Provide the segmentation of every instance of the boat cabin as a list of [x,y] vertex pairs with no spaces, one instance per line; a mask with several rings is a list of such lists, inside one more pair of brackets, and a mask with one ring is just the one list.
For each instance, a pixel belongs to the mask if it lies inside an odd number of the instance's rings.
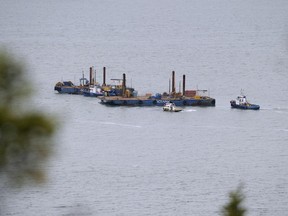
[[238,96],[236,100],[236,104],[240,104],[239,105],[243,104],[247,104],[247,101],[246,96],[241,96],[243,95],[239,96]]

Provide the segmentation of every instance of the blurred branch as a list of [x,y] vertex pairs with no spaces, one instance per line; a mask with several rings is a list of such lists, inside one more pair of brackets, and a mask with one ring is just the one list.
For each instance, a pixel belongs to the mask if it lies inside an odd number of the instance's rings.
[[[29,82],[25,79],[23,70],[20,64],[18,63],[5,53],[0,52],[0,137],[0,180],[7,179],[12,184],[16,183],[21,185],[31,180],[37,183],[43,182],[45,178],[45,173],[43,170],[43,163],[48,159],[52,152],[52,138],[55,130],[55,126],[52,120],[48,118],[43,114],[34,111],[30,113],[22,112],[22,107],[26,98],[29,96],[30,88]],[[23,103],[19,102],[23,99]]]

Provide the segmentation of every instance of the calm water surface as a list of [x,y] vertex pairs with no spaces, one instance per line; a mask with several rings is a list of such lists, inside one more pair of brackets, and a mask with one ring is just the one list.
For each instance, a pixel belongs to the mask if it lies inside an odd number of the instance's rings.
[[[24,2],[2,0],[0,11],[0,46],[9,50],[21,61],[26,62],[27,74],[35,89],[33,101],[36,107],[57,118],[59,125],[54,156],[46,168],[50,180],[43,186],[9,190],[4,187],[0,195],[4,201],[0,206],[4,215],[146,215],[192,215],[203,216],[220,215],[220,208],[228,201],[228,192],[237,188],[240,183],[244,183],[245,202],[250,216],[280,216],[287,214],[288,192],[288,103],[287,98],[288,82],[288,2],[284,0],[229,1],[225,0],[213,1],[209,0],[179,1],[166,0],[154,1],[114,1],[89,0],[81,1],[50,0],[44,1],[29,0]],[[181,81],[182,74],[186,74],[186,89],[208,88],[212,97],[216,98],[216,107],[203,108],[197,107],[187,107],[180,113],[165,113],[158,107],[143,108],[109,107],[101,105],[97,99],[71,95],[59,95],[53,91],[55,83],[62,80],[71,80],[77,84],[82,72],[88,76],[89,66],[94,66],[97,72],[97,79],[102,82],[102,67],[107,66],[107,78],[122,78],[122,73],[126,73],[129,85],[133,85],[140,94],[168,91],[168,82],[173,69],[176,73],[176,82]],[[240,93],[240,89],[244,89],[250,101],[261,105],[261,111],[230,110],[229,101]]]

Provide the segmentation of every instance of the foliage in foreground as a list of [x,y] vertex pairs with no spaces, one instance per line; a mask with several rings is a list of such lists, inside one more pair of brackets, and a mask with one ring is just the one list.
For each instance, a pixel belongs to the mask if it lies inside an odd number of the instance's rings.
[[19,63],[18,63],[6,54],[0,51],[0,180],[7,180],[11,183],[27,183],[29,179],[37,183],[42,182],[45,178],[45,173],[42,166],[44,162],[52,152],[52,138],[54,131],[54,126],[53,122],[42,114],[34,111],[28,113],[23,110],[25,100],[29,95],[29,83],[25,80],[23,70]]
[[229,197],[229,202],[225,205],[223,206],[222,211],[222,215],[225,216],[244,216],[247,210],[242,206],[243,202],[245,198],[244,194],[242,192],[242,188],[239,186],[237,190],[235,191],[230,192]]

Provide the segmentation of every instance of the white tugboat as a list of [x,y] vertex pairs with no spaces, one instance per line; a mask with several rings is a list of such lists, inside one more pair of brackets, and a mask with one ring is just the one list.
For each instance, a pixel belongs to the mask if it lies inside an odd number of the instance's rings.
[[174,112],[179,112],[183,110],[182,108],[176,107],[177,106],[173,103],[170,102],[166,103],[163,107],[163,111]]

